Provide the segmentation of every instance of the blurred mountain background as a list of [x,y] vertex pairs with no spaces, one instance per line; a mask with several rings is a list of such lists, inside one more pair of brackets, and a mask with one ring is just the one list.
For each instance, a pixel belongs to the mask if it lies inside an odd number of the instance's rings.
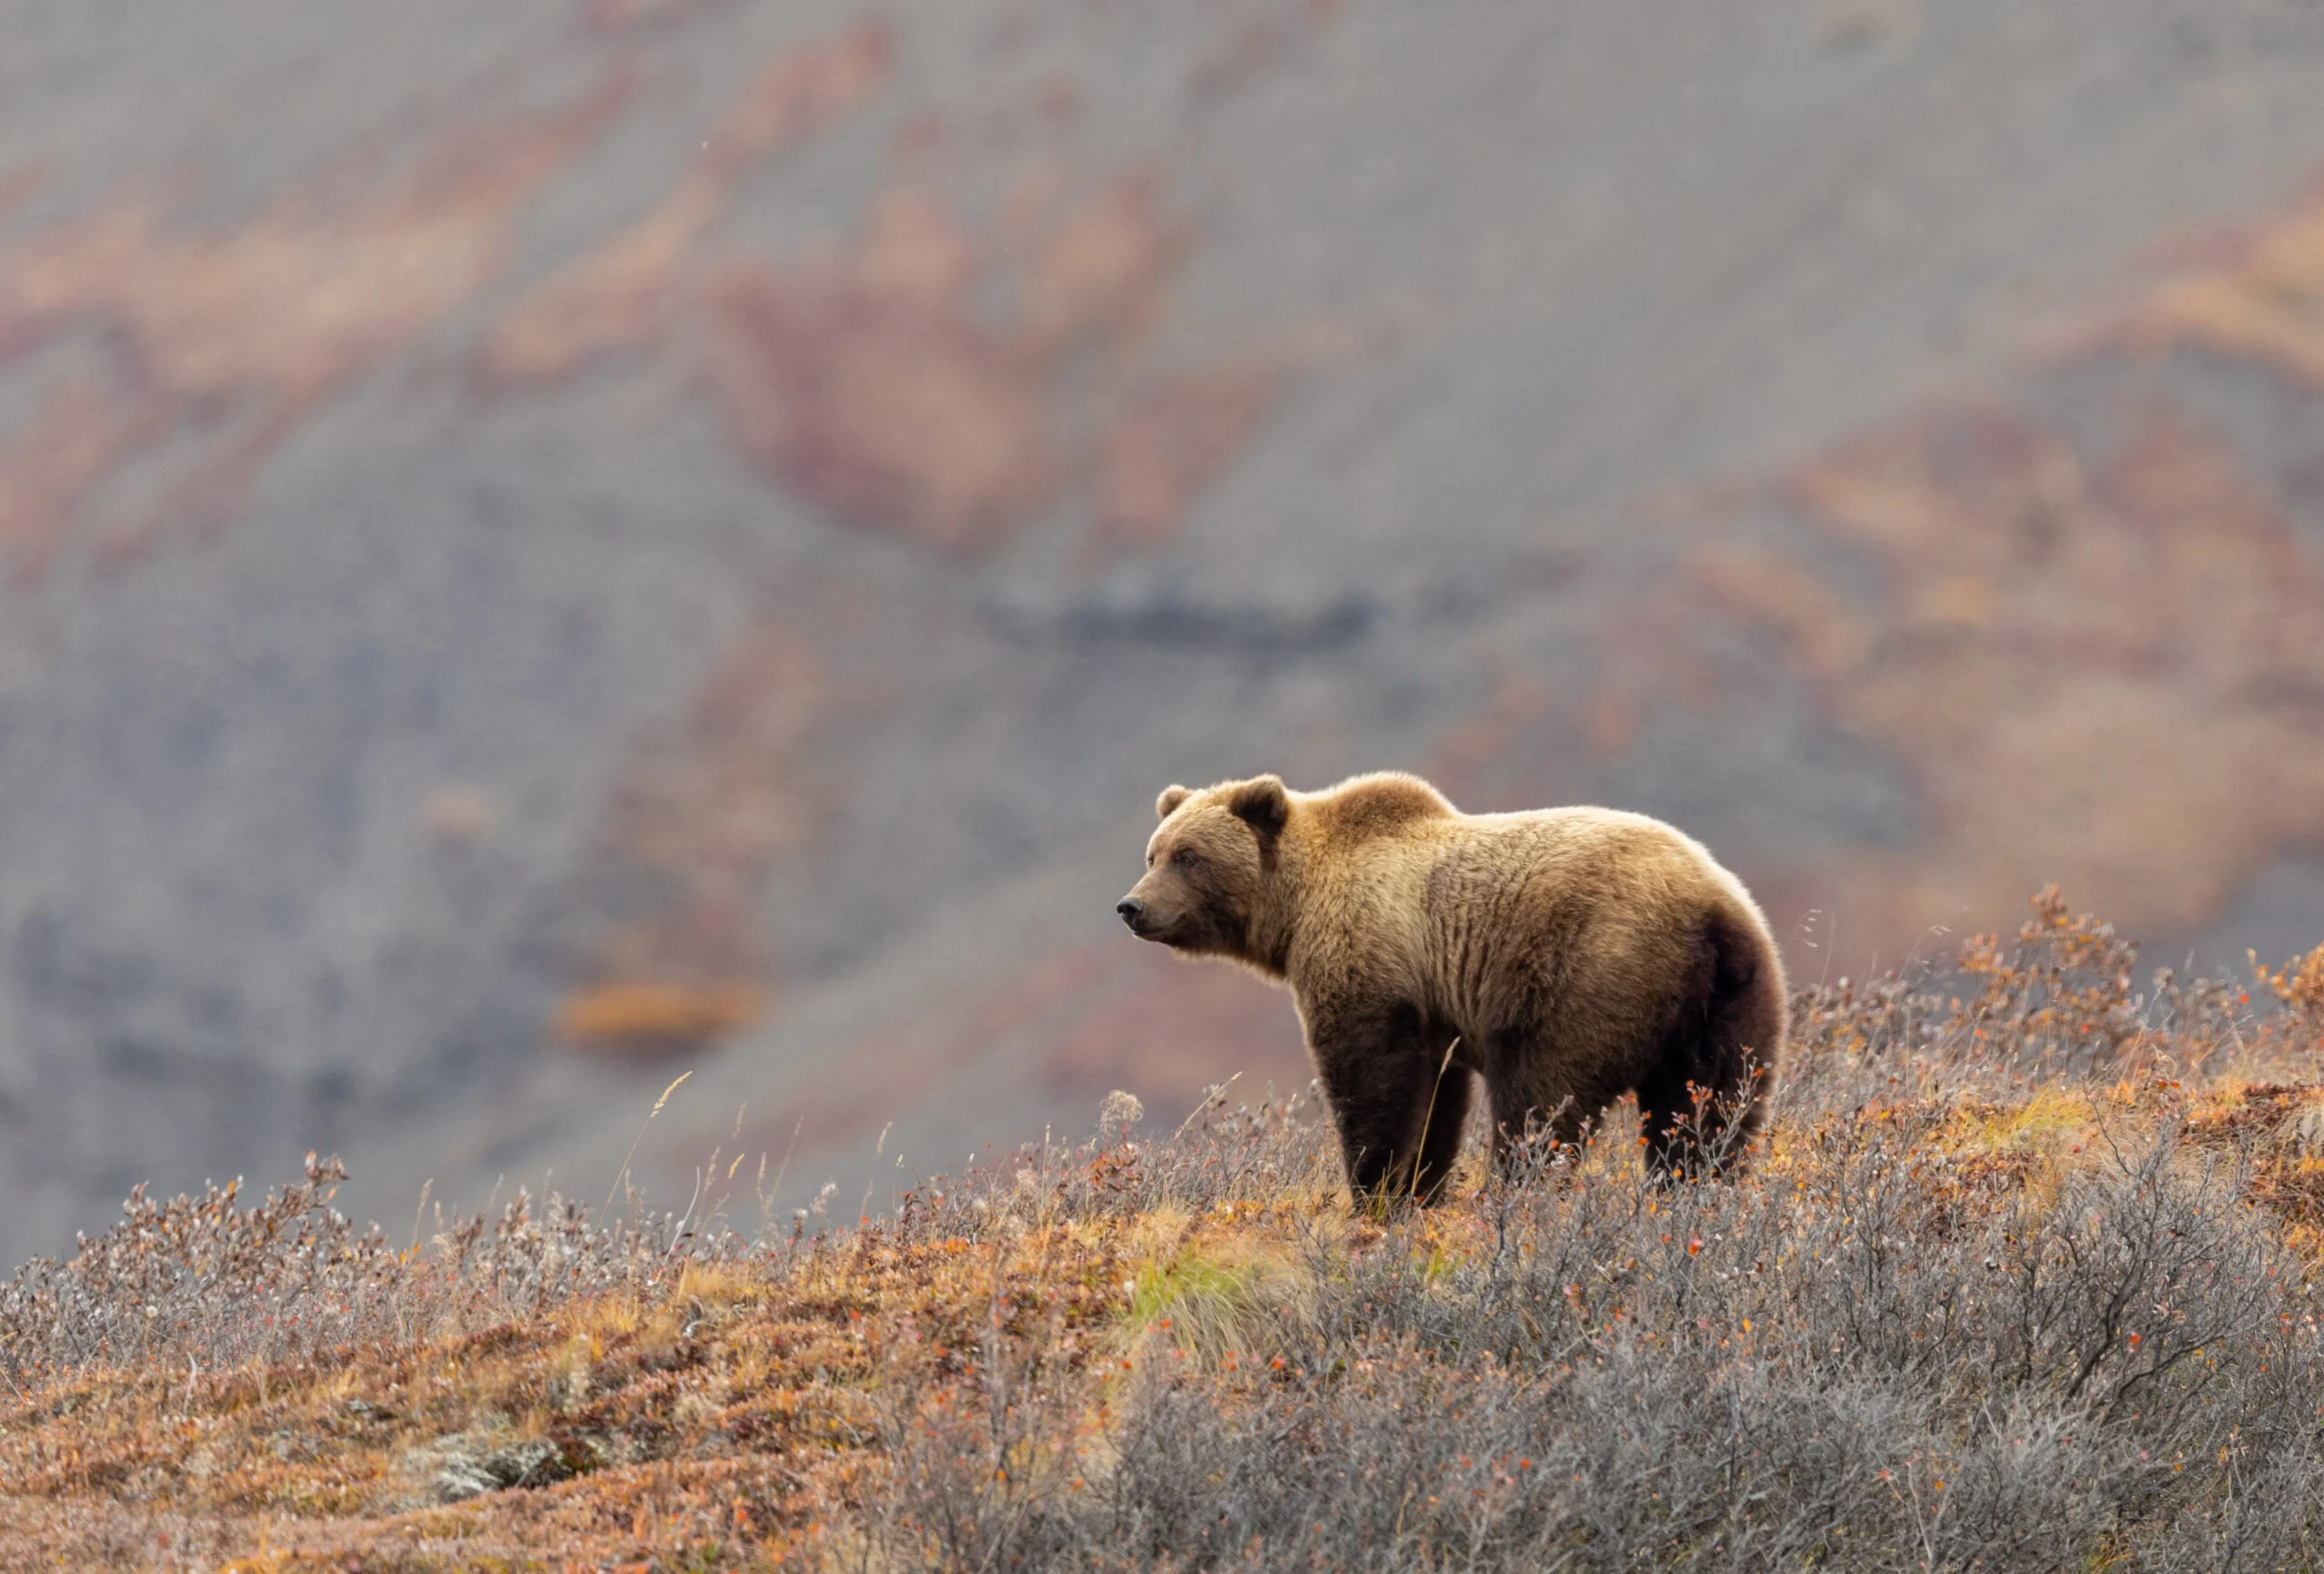
[[1227,969],[1177,969],[1117,924],[1160,786],[1273,769],[1308,787],[1366,768],[1421,770],[1472,810],[1597,800],[1675,819],[1755,883],[1803,974],[1839,973],[2015,921],[2044,881],[2148,940],[2148,959],[2225,968],[2324,939],[2324,6],[2309,0],[1848,0],[1411,7],[1378,0],[1034,0],[872,11],[814,0],[419,0],[358,9],[286,0],[11,0],[0,8],[0,1246],[12,1260],[106,1224],[131,1184],[288,1176],[309,1146],[345,1155],[354,1209],[383,1217],[547,1182],[596,1204],[664,1087],[692,1071],[636,1149],[648,1197],[677,1208],[704,1173],[783,1209],[839,1177],[842,1212],[990,1144],[1087,1127],[1107,1089],[1141,1094],[1165,1130],[1215,1080],[1305,1085],[1289,1003]]

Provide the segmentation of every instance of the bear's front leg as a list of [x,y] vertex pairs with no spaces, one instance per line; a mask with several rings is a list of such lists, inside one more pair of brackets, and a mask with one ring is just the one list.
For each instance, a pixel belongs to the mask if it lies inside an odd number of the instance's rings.
[[[1433,1056],[1417,1011],[1405,1004],[1375,1010],[1341,1010],[1308,1020],[1308,1043],[1342,1144],[1346,1176],[1357,1204],[1375,1206],[1411,1196],[1433,1203],[1449,1174],[1467,1103],[1469,1076],[1463,1069],[1449,1072],[1444,1080],[1457,1085],[1439,1090],[1443,1047]],[[1428,1160],[1421,1154],[1425,1134]]]

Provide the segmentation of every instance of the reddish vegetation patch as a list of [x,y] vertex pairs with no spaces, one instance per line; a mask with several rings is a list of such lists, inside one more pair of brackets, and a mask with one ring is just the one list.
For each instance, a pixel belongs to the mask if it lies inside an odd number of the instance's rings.
[[236,230],[196,234],[175,226],[158,197],[136,192],[34,235],[0,259],[0,342],[21,349],[77,330],[110,350],[115,374],[104,389],[70,384],[51,396],[36,433],[0,459],[0,498],[19,574],[34,573],[74,529],[94,523],[103,489],[144,443],[172,431],[192,437],[196,455],[149,512],[111,530],[109,550],[133,551],[168,525],[231,519],[264,462],[290,433],[356,379],[416,341],[495,276],[516,212],[602,133],[626,103],[626,82],[616,76],[563,108],[497,119],[442,143],[400,180],[352,195],[293,192]]
[[1151,171],[1137,171],[1109,182],[1044,227],[1038,197],[1020,219],[1039,233],[1030,257],[1022,269],[1022,334],[1045,355],[1055,355],[1083,337],[1094,337],[1117,355],[1134,349],[1160,310],[1162,291],[1183,255],[1189,238],[1164,212],[1159,180]]
[[714,374],[731,432],[754,462],[829,512],[852,523],[903,529],[932,546],[956,550],[980,546],[1039,512],[1056,490],[1062,464],[1045,395],[1044,363],[1025,343],[983,327],[965,309],[965,272],[882,271],[883,227],[899,225],[924,232],[924,249],[907,243],[896,254],[941,262],[959,254],[958,237],[931,199],[893,198],[854,257],[828,265],[737,272],[724,288]]
[[[729,425],[741,447],[776,478],[849,522],[901,530],[929,544],[956,551],[983,546],[1039,516],[1074,466],[1064,387],[1071,362],[1084,351],[1097,356],[1101,408],[1158,308],[1159,290],[1181,248],[1177,231],[1162,217],[1152,178],[1141,174],[1113,182],[1051,223],[1019,268],[1001,268],[1014,254],[970,231],[934,193],[909,186],[883,193],[858,242],[841,252],[795,266],[735,270],[721,289],[713,372]],[[978,310],[980,288],[997,281],[1017,304],[1004,318]]]

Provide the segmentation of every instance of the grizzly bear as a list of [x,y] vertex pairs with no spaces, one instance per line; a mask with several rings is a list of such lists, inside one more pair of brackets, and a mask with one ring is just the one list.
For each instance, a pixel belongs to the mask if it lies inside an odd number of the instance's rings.
[[1457,1156],[1474,1077],[1482,1077],[1491,1105],[1496,1165],[1506,1168],[1516,1139],[1538,1123],[1560,1143],[1573,1144],[1620,1094],[1636,1094],[1648,1165],[1664,1177],[1732,1171],[1758,1126],[1786,1032],[1787,992],[1782,965],[1764,918],[1740,881],[1682,831],[1642,814],[1590,807],[1464,815],[1423,779],[1376,772],[1315,792],[1290,792],[1276,775],[1161,792],[1144,875],[1116,909],[1134,933],[1186,955],[1223,957],[1289,986],[1342,1146],[1349,1185],[1361,1200],[1437,1199]]

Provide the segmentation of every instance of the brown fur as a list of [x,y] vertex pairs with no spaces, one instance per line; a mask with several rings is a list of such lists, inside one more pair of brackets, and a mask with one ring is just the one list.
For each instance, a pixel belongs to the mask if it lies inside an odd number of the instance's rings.
[[1191,956],[1222,956],[1289,986],[1341,1137],[1351,1186],[1361,1196],[1438,1195],[1456,1154],[1475,1076],[1483,1078],[1493,1111],[1495,1158],[1506,1160],[1512,1137],[1537,1121],[1569,1144],[1621,1093],[1637,1094],[1649,1164],[1662,1175],[1731,1167],[1746,1157],[1785,1038],[1787,993],[1780,960],[1762,915],[1740,882],[1683,832],[1646,816],[1595,807],[1466,816],[1418,777],[1380,772],[1314,793],[1291,792],[1274,775],[1161,793],[1145,873],[1118,908],[1136,932]]

